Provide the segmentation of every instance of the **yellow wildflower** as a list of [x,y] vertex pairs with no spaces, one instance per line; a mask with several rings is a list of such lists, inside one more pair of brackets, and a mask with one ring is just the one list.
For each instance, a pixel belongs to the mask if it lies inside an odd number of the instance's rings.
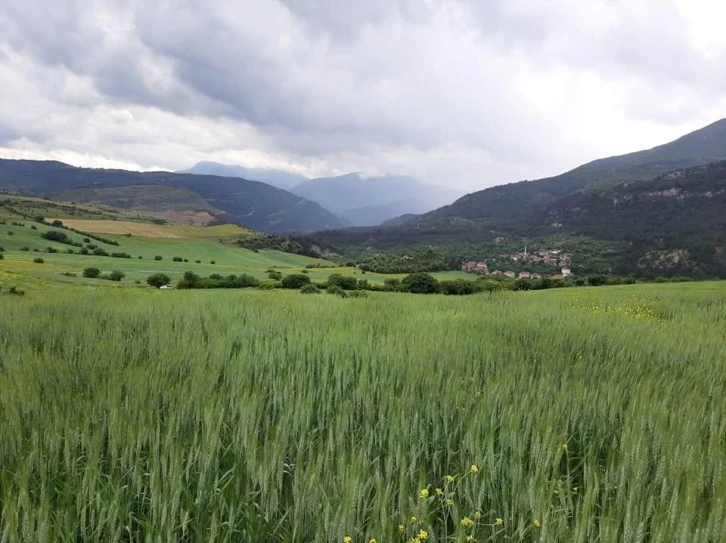
[[417,533],[417,538],[421,540],[427,540],[428,538],[428,532],[424,530],[420,530],[418,534]]
[[499,526],[503,524],[503,519],[499,518],[496,518],[495,521],[495,525]]
[[419,494],[421,499],[425,499],[429,497],[429,491],[427,488],[423,488],[425,489],[420,490],[420,494]]
[[399,524],[398,527],[398,531],[401,533],[403,533],[405,529],[403,524]]
[[448,498],[445,502],[445,505],[450,506],[452,506],[454,504],[453,500],[449,499]]
[[469,535],[466,537],[466,541],[468,542],[472,542],[474,541],[474,537],[473,535]]
[[445,478],[447,483],[452,483],[455,481],[455,477],[451,475],[446,475],[446,477]]
[[572,491],[576,493],[577,491],[578,493],[578,487],[573,487]]
[[464,517],[460,522],[461,525],[465,528],[469,528],[474,525],[474,521],[472,520],[468,517]]
[[568,452],[568,446],[566,443],[562,445],[562,448],[564,452]]
[[477,520],[481,519],[482,514],[478,511],[477,510],[474,514],[474,518]]
[[344,537],[343,538],[343,543],[350,543],[352,542],[352,538],[350,536],[346,536]]
[[473,473],[475,474],[479,472],[479,469],[477,465],[473,464],[472,464],[470,469],[471,473]]
[[369,540],[369,543],[377,543],[377,540],[374,538],[373,538]]
[[437,496],[442,496],[444,493],[442,489],[441,488],[437,488],[436,487],[435,492]]
[[417,517],[416,516],[412,516],[410,520],[411,525],[412,524],[416,524],[418,521]]
[[541,525],[540,521],[537,519],[536,518],[533,522],[533,526],[536,528],[539,528]]

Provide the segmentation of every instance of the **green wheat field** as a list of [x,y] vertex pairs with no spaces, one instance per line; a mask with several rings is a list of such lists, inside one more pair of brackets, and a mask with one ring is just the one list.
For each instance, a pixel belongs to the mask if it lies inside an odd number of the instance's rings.
[[0,542],[103,542],[430,542],[435,541],[726,542],[726,282],[568,289],[455,297],[376,293],[362,300],[282,291],[153,291],[149,289],[47,289],[23,297],[0,295]]

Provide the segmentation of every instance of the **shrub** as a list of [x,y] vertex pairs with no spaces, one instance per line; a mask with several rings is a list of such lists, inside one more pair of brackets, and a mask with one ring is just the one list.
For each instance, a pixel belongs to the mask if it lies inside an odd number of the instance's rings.
[[83,239],[84,243],[88,243],[87,244],[91,242],[91,239],[87,237],[86,237]]
[[140,255],[136,258],[140,259],[143,259],[143,256]]
[[440,282],[440,291],[446,295],[469,295],[477,293],[479,289],[477,285],[474,281],[469,281],[462,279],[457,279],[453,280],[445,280]]
[[268,277],[273,280],[278,281],[282,280],[283,276],[284,275],[280,272],[275,270],[269,270],[267,273]]
[[125,273],[121,271],[115,270],[116,271],[112,271],[109,275],[109,279],[112,281],[116,281],[116,282],[120,281],[125,277]]
[[211,260],[210,263],[210,264],[215,265],[216,263],[216,261],[215,260]]
[[322,291],[315,286],[311,284],[309,284],[302,287],[300,292],[303,294],[318,294]]
[[292,274],[287,276],[282,279],[282,287],[289,289],[299,289],[311,282],[310,278],[303,274]]
[[131,255],[127,254],[129,253],[121,252],[112,252],[110,256],[114,258],[131,258]]
[[104,250],[105,249],[99,247],[93,250],[93,255],[98,256],[109,256],[108,252]]
[[386,291],[399,291],[402,289],[401,280],[394,278],[389,278],[384,281],[383,289]]
[[82,273],[84,278],[95,278],[99,277],[100,273],[101,273],[99,268],[93,267],[88,267],[84,269]]
[[55,227],[63,227],[63,222],[59,220],[55,220],[50,224]]
[[37,226],[33,225],[32,225],[29,227],[33,230],[37,230]]
[[178,256],[174,256],[172,260],[175,262],[183,262],[183,258]]
[[343,274],[331,274],[328,279],[328,285],[337,286],[345,290],[356,290],[358,287],[358,281],[355,277],[342,275]]
[[42,264],[44,263],[44,259],[42,258],[35,258],[33,261],[33,262],[38,264]]
[[79,251],[80,254],[82,255],[86,255],[90,254],[89,250],[85,247],[82,247]]
[[28,252],[30,251],[30,248],[28,246],[24,246],[19,248],[19,251]]
[[423,272],[418,272],[406,276],[402,281],[402,286],[405,291],[413,293],[426,294],[431,294],[439,292],[439,282],[434,277],[427,273]]
[[195,260],[195,263],[200,264],[201,262],[201,260]]
[[13,236],[14,234],[14,232],[12,231],[10,231],[6,234],[9,236]]
[[4,255],[1,251],[0,254],[0,260],[4,259]]
[[339,296],[345,298],[348,296],[347,292],[339,286],[335,285],[327,287],[327,293],[330,294]]
[[363,290],[356,290],[351,292],[350,293],[349,291],[348,296],[352,298],[366,298],[368,297],[368,293]]
[[171,279],[166,275],[162,273],[157,273],[148,277],[146,281],[151,286],[158,288],[162,286],[167,285],[171,282]]
[[156,255],[155,257],[154,255],[154,260],[156,261],[160,261],[164,258],[160,255]]

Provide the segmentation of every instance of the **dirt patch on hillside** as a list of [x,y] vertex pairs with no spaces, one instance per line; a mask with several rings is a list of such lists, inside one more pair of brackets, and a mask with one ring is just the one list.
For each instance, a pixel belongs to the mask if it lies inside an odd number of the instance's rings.
[[[64,225],[80,231],[92,233],[119,234],[118,235],[129,234],[142,237],[171,238],[181,238],[168,227],[157,225],[124,221],[108,221],[86,220],[61,219]],[[55,219],[45,219],[50,222]]]
[[166,212],[159,212],[155,214],[160,217],[182,224],[186,224],[199,227],[204,227],[211,223],[215,217],[210,213],[206,211],[170,211]]

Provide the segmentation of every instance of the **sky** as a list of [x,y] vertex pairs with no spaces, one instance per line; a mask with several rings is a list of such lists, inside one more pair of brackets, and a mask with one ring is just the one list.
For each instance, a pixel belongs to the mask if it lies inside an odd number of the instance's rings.
[[255,167],[280,168],[315,177],[359,171],[372,175],[387,173],[405,175],[465,191],[557,174],[594,159],[649,148],[726,117],[726,57],[726,4],[709,0],[365,0],[55,0],[0,0],[0,157],[60,160],[77,166],[178,170],[204,160]]

